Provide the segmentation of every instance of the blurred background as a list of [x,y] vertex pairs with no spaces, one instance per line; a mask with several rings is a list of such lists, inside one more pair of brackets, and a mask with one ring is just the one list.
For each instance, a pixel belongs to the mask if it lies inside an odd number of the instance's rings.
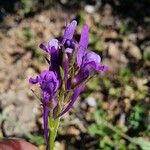
[[56,0],[0,0],[0,139],[7,137],[20,137],[36,145],[42,150],[44,150],[44,145],[42,121],[42,108],[31,91],[31,87],[38,94],[39,92],[37,87],[29,85],[28,80],[29,76],[34,76],[39,72],[47,67],[44,57],[44,53],[38,47],[41,42],[46,42],[50,39],[56,37],[60,37],[63,33],[66,22],[75,19],[78,21],[77,36],[80,35],[82,24],[87,23],[90,28],[90,39],[89,48],[102,56],[102,63],[109,66],[109,71],[94,78],[89,82],[84,93],[82,93],[78,101],[70,112],[63,117],[61,123],[56,141],[56,149],[63,150],[150,150],[150,144],[150,75],[150,0]]

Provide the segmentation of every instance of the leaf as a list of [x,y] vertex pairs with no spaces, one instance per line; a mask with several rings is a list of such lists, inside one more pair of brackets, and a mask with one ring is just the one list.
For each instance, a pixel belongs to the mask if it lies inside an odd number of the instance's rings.
[[145,140],[144,138],[140,137],[136,138],[133,138],[134,142],[141,147],[142,150],[150,150],[150,142]]
[[88,129],[89,133],[94,136],[95,135],[99,132],[99,131],[96,124],[93,123]]
[[39,146],[44,144],[44,139],[42,135],[33,135],[29,133],[25,135],[26,137],[27,138],[28,138],[30,142],[34,143],[34,144]]

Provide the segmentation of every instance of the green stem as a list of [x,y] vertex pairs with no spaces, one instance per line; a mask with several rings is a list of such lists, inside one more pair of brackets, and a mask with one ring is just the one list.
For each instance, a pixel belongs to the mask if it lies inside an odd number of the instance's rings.
[[54,119],[51,117],[49,117],[49,132],[50,130],[49,134],[50,132],[49,137],[49,144],[50,150],[53,150],[54,148],[55,140],[57,133],[57,132],[59,125],[60,119]]

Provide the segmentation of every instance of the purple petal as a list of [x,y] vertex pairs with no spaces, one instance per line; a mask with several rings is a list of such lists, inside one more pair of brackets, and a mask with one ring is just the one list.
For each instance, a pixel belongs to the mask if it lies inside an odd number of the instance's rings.
[[48,44],[48,45],[49,52],[50,54],[53,49],[57,50],[58,48],[58,40],[57,39],[53,39],[49,41]]
[[58,89],[59,85],[59,80],[57,78],[56,74],[52,71],[45,70],[41,72],[39,82],[42,90],[46,91],[50,94],[48,95],[53,95],[56,90]]
[[77,53],[77,64],[80,66],[82,62],[82,59],[86,49],[87,49],[88,45],[89,36],[88,35],[89,29],[87,25],[84,25],[83,29],[82,30],[80,39],[79,44],[79,49]]
[[47,52],[48,52],[48,49],[44,43],[41,43],[39,46],[41,49]]
[[89,28],[88,25],[84,25],[82,29],[81,35],[79,43],[80,47],[84,49],[87,49],[89,37],[88,32],[89,32]]
[[44,103],[49,102],[49,101],[51,97],[51,95],[50,94],[52,93],[49,93],[46,91],[42,91],[42,100],[41,98],[43,104]]
[[84,54],[82,65],[81,68],[82,70],[93,71],[100,70],[98,68],[100,65],[101,59],[99,55],[93,52],[86,52],[85,56]]
[[101,71],[104,72],[108,70],[109,69],[108,66],[106,66],[102,65],[101,67],[101,65],[97,67],[97,71]]
[[34,84],[38,83],[39,81],[39,77],[38,76],[35,78],[31,78],[33,77],[29,78],[29,83]]
[[100,56],[94,52],[87,52],[84,57],[84,63],[92,62],[92,61],[96,63],[96,64],[100,64],[101,60]]
[[49,81],[50,80],[56,80],[57,79],[56,75],[53,71],[45,70],[40,73],[40,78],[43,80]]
[[58,48],[59,49],[55,49],[55,47],[52,47],[51,50],[50,54],[51,52],[51,55],[50,64],[51,62],[50,66],[50,70],[52,70],[58,72],[59,70],[59,66],[61,65],[62,61],[62,50]]
[[49,81],[54,75],[55,74],[51,71],[45,70],[41,72],[40,77],[42,80]]
[[69,103],[66,107],[56,118],[60,117],[70,110],[73,106],[73,105],[82,91],[84,87],[85,86],[81,85],[77,88],[76,88],[72,97],[72,98]]
[[72,40],[70,40],[66,39],[64,45],[65,48],[70,48],[75,49],[75,42]]
[[103,71],[103,72],[108,70],[108,67],[100,64],[101,62],[101,57],[97,54],[94,52],[87,52],[84,57],[83,60],[83,67],[86,71],[87,70],[91,71],[89,70],[93,71],[91,70],[95,71],[93,70],[98,71]]
[[88,72],[88,74],[93,72],[93,71],[97,70],[97,65],[94,61],[90,61],[92,62],[85,63],[83,67],[84,69],[83,68],[84,72]]
[[66,40],[71,40],[72,39],[76,28],[77,23],[74,19],[72,22],[67,25],[65,30],[63,39],[62,43],[64,44]]

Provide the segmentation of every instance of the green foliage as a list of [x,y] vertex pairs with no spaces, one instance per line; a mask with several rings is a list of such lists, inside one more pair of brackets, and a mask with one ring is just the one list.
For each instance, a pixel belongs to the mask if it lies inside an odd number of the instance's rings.
[[150,136],[150,122],[147,127],[147,132],[146,134],[149,138]]
[[[117,149],[122,150],[137,150],[138,148],[139,145],[142,150],[148,150],[150,147],[150,142],[146,141],[144,138],[140,137],[138,137],[132,138],[127,135],[126,134],[126,127],[124,126],[119,126],[117,125],[115,126],[108,121],[106,119],[107,114],[102,111],[99,111],[97,110],[94,115],[94,122],[88,129],[89,134],[90,134],[93,136],[99,136],[99,147],[100,149],[109,150]],[[141,119],[140,114],[143,113],[143,110],[138,107],[134,107],[135,112],[136,110],[135,117],[137,120]],[[128,144],[127,145],[127,140],[130,143]]]
[[113,98],[118,98],[121,94],[121,88],[120,87],[116,88],[113,87],[109,89],[109,95]]
[[131,112],[128,119],[129,126],[134,129],[138,129],[140,126],[142,122],[145,111],[146,110],[142,107],[137,105],[135,106],[131,109]]
[[105,88],[108,89],[112,87],[112,83],[110,79],[105,78],[104,80],[103,78],[103,83]]
[[134,138],[134,141],[140,146],[142,150],[149,150],[150,148],[150,142],[145,140],[146,139],[140,137],[138,138]]
[[26,134],[25,137],[32,143],[38,146],[43,145],[45,142],[43,136],[44,135],[38,135]]
[[32,29],[28,28],[25,28],[23,31],[24,36],[27,42],[30,42],[34,36],[34,32],[30,30]]
[[85,22],[85,12],[84,11],[80,11],[79,13],[80,23],[79,21],[79,26],[81,26],[82,27]]
[[120,29],[120,34],[127,34],[128,30],[128,23],[129,22],[126,21],[122,22]]
[[93,49],[97,51],[102,52],[103,51],[102,42],[103,39],[99,37],[95,31],[91,31],[89,36],[89,40],[90,46],[89,44],[89,49]]
[[[106,118],[107,114],[102,111],[96,111],[96,112],[94,116],[94,122],[88,129],[89,134],[91,134],[93,136],[99,136],[99,147],[100,149],[109,150],[117,149],[122,150],[127,150],[128,148],[128,146],[125,140],[124,139],[124,135],[123,137],[125,130],[126,132],[126,128],[122,126],[116,126],[116,127],[111,124],[107,121],[106,122]],[[137,147],[132,143],[134,146],[132,147],[136,147],[132,150],[136,150]]]
[[94,136],[95,135],[100,135],[104,136],[105,134],[106,127],[102,124],[101,123],[102,120],[101,119],[102,116],[104,118],[106,114],[102,111],[98,111],[95,113],[94,120],[95,121],[88,129],[89,133]]
[[125,82],[123,83],[128,83],[131,77],[132,77],[132,73],[130,69],[128,68],[120,68],[119,73],[120,82],[121,81]]
[[34,8],[34,7],[38,2],[40,0],[21,0],[22,9],[19,10],[20,15],[24,16],[32,12],[33,12]]
[[144,51],[144,52],[143,56],[145,60],[150,61],[150,51]]
[[98,77],[94,77],[91,79],[90,80],[87,84],[88,89],[91,90],[96,90],[94,91],[99,90],[100,90],[99,82],[99,78]]
[[23,31],[23,35],[25,39],[25,46],[24,44],[25,49],[29,50],[27,51],[32,51],[33,55],[33,57],[35,57],[39,62],[43,63],[44,62],[43,59],[43,55],[42,51],[38,48],[37,47],[36,48],[37,44],[35,40],[36,35],[34,31],[33,31],[28,27],[26,28],[24,28]]

